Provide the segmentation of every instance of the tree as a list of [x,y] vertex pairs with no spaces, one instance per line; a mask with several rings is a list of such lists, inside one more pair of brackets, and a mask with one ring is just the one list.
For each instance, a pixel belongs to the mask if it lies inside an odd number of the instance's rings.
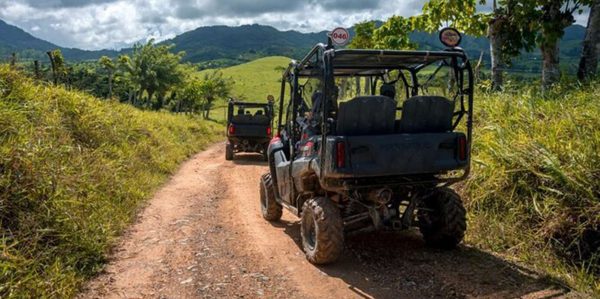
[[376,29],[376,25],[375,21],[368,21],[364,22],[361,22],[354,25],[355,34],[349,46],[350,48],[357,49],[368,49],[374,47],[374,40],[373,36]]
[[223,73],[219,71],[214,71],[205,74],[204,79],[201,86],[200,91],[201,96],[204,101],[203,103],[204,117],[205,119],[209,119],[209,114],[213,104],[214,100],[218,99],[222,99],[226,98],[230,96],[232,87],[234,83],[233,79],[223,77]]
[[502,28],[506,19],[504,14],[497,4],[497,0],[493,0],[493,9],[492,16],[488,22],[488,36],[490,43],[491,72],[492,90],[497,91],[502,90],[504,81],[502,69],[503,67],[503,61],[501,47],[505,40]]
[[393,49],[404,50],[416,48],[416,44],[412,43],[410,40],[409,34],[413,31],[411,20],[400,16],[391,16],[389,19],[373,32],[374,48],[379,49]]
[[113,83],[114,73],[116,69],[116,66],[112,59],[106,56],[102,56],[99,60],[98,62],[101,66],[103,68],[107,71],[108,75],[108,90],[109,88],[108,97],[109,99],[113,97]]
[[181,52],[174,54],[169,51],[173,48],[173,45],[166,46],[166,45],[155,46],[153,39],[144,45],[136,44],[131,58],[126,55],[120,57],[119,62],[125,68],[129,78],[137,87],[136,99],[141,99],[144,92],[148,95],[146,101],[143,105],[150,106],[155,94],[159,95],[156,107],[158,109],[162,108],[164,96],[170,89],[176,86],[183,81],[185,76],[180,65],[180,62],[185,53]]
[[500,60],[501,52],[499,46],[502,42],[501,36],[497,28],[498,23],[501,19],[499,16],[499,11],[496,6],[496,1],[494,0],[494,13],[477,13],[477,4],[484,4],[485,0],[429,0],[423,7],[423,14],[412,19],[414,29],[430,32],[437,32],[442,27],[453,27],[460,31],[473,36],[481,37],[487,34],[490,40],[490,49],[492,69],[492,84],[495,90],[501,89],[503,82],[502,70]]
[[484,36],[486,33],[490,14],[486,13],[477,13],[477,4],[484,4],[485,0],[430,0],[424,4],[422,11],[422,15],[412,18],[413,28],[419,30],[430,32],[437,32],[442,27],[453,27],[467,34],[475,36]]
[[600,0],[596,0],[591,6],[586,33],[585,39],[583,43],[583,49],[578,71],[578,78],[581,80],[586,80],[595,75],[598,67],[598,57],[600,54]]
[[596,0],[499,0],[507,9],[509,17],[502,31],[507,33],[508,40],[504,41],[502,48],[506,50],[510,53],[519,52],[523,49],[529,51],[537,45],[540,49],[542,54],[542,85],[543,89],[547,89],[559,80],[561,76],[559,66],[560,61],[559,56],[559,40],[563,37],[565,28],[575,23],[574,14],[577,12],[581,13],[582,6],[589,5]]
[[67,74],[68,72],[65,62],[64,58],[60,49],[55,49],[55,50],[47,52],[47,54],[51,63],[52,72],[53,76],[53,81],[56,86]]

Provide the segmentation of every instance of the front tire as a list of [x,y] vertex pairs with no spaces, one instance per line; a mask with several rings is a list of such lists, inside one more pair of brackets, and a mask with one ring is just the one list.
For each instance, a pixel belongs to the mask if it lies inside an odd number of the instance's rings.
[[429,246],[445,249],[453,249],[463,240],[466,229],[466,211],[460,197],[456,192],[449,188],[441,188],[434,191],[432,195],[424,200],[423,209],[419,209],[418,213],[419,225],[420,230],[423,235],[426,242]]
[[270,173],[266,173],[261,177],[260,186],[260,193],[261,213],[264,219],[270,221],[277,221],[281,218],[282,214],[282,205],[276,201],[273,182]]
[[304,203],[301,218],[301,234],[303,247],[307,260],[314,264],[324,264],[331,263],[337,260],[343,251],[344,239],[343,223],[339,209],[332,201],[326,198],[321,197],[308,200]]
[[226,146],[225,157],[227,161],[229,161],[233,160],[234,156],[233,150],[233,146],[229,143],[227,143]]

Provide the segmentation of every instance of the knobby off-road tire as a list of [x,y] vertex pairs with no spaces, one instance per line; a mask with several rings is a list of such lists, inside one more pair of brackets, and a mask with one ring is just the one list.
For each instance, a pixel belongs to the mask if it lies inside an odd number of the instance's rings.
[[226,148],[225,155],[226,160],[229,161],[233,160],[234,156],[233,149],[233,147],[230,143],[226,144]]
[[441,188],[434,191],[432,195],[428,198],[424,199],[423,208],[418,211],[419,227],[427,244],[430,246],[443,249],[453,249],[463,240],[466,229],[466,211],[460,197],[456,192],[449,188]]
[[261,213],[264,219],[271,221],[277,221],[281,218],[282,214],[282,205],[276,201],[274,191],[273,189],[274,187],[270,172],[262,176],[260,182],[260,193]]
[[308,200],[304,203],[301,218],[301,233],[303,248],[307,258],[312,264],[325,264],[333,262],[341,255],[344,245],[344,238],[343,223],[339,209],[332,200],[320,197]]

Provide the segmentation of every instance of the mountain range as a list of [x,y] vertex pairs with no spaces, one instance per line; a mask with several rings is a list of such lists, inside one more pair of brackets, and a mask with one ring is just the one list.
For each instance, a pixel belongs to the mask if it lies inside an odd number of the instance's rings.
[[[186,32],[161,43],[175,45],[174,51],[185,51],[186,55],[184,59],[190,62],[212,67],[238,64],[266,56],[283,56],[295,58],[301,58],[313,46],[317,43],[326,41],[326,31],[315,33],[303,33],[296,31],[281,31],[269,26],[255,24],[235,27],[221,26],[200,27],[194,30]],[[114,57],[123,53],[129,53],[132,49],[91,51],[72,48],[64,48],[34,36],[17,27],[0,20],[0,58],[8,58],[12,53],[16,53],[20,59],[37,60],[47,60],[45,52],[54,49],[60,49],[67,60],[74,61],[95,60],[104,55]],[[568,27],[561,41],[561,55],[563,61],[570,62],[578,59],[581,51],[581,44],[585,34],[585,27],[578,25]],[[473,57],[478,57],[482,51],[487,59],[489,52],[489,44],[487,38],[478,38],[466,36],[461,46]],[[413,32],[410,37],[422,49],[441,49],[437,34],[432,34],[421,32]],[[526,54],[522,61],[539,59],[539,53],[534,52]]]

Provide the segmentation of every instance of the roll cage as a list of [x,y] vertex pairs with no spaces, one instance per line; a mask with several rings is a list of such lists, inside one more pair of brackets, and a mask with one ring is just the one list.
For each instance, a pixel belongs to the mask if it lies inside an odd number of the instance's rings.
[[[442,67],[449,67],[452,71],[456,86],[455,93],[452,100],[459,103],[458,108],[454,113],[453,120],[453,130],[457,128],[466,117],[467,152],[471,153],[472,141],[474,77],[472,67],[466,53],[459,47],[438,51],[371,50],[361,49],[336,49],[331,45],[317,44],[301,61],[292,60],[283,74],[281,82],[281,91],[279,99],[278,136],[290,125],[294,126],[295,120],[303,104],[301,78],[319,78],[323,83],[323,99],[318,110],[321,121],[320,126],[320,143],[324,144],[326,137],[334,133],[335,126],[331,126],[332,117],[335,118],[335,108],[337,104],[335,78],[354,77],[370,77],[375,83],[371,85],[371,95],[375,94],[377,83],[379,79],[386,83],[394,83],[401,82],[404,87],[404,95],[406,99],[425,93],[430,82],[438,73]],[[434,65],[438,66],[427,78],[423,83],[416,74],[426,68]],[[468,165],[462,176],[441,180],[450,184],[461,180],[468,176],[470,168],[470,153]],[[294,145],[299,137],[289,134],[291,139],[289,152],[290,156],[294,156]],[[286,84],[291,89],[290,100],[287,104],[284,99],[286,95]],[[321,150],[320,156],[322,162],[324,159],[325,151]],[[398,106],[397,110],[403,109]]]

